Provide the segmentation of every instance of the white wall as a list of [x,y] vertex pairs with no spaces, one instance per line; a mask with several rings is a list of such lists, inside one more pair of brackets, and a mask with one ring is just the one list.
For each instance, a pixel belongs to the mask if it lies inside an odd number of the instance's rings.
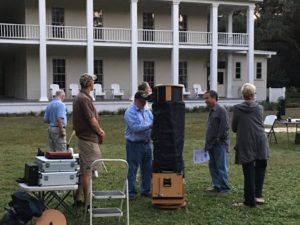
[[143,80],[144,70],[144,61],[154,61],[155,67],[155,85],[160,84],[166,84],[171,83],[171,51],[168,49],[140,49],[138,55],[139,55],[138,66],[138,81],[140,84]]
[[27,98],[30,99],[39,99],[40,95],[40,84],[39,65],[39,50],[38,46],[27,46],[26,50],[27,66]]
[[[233,97],[238,98],[236,97],[241,97],[240,90],[241,86],[245,83],[248,82],[247,61],[247,56],[245,55],[238,54],[234,54],[233,59],[233,81],[232,83]],[[255,56],[255,66],[254,70],[255,76],[254,84],[257,88],[257,97],[256,95],[257,100],[262,101],[266,100],[266,95],[267,75],[267,58],[266,58],[262,56]],[[235,63],[237,62],[241,62],[241,79],[235,79]],[[256,79],[256,63],[261,61],[262,65],[262,79]]]
[[95,59],[103,60],[104,87],[107,93],[107,98],[111,97],[110,85],[113,83],[118,83],[121,88],[125,90],[124,98],[130,98],[130,85],[131,81],[130,74],[130,50],[127,48],[113,49],[115,48],[104,48],[96,47],[95,50]]
[[5,82],[3,85],[5,90],[4,94],[5,96],[23,99],[27,98],[26,97],[26,65],[25,48],[23,47],[18,48],[10,47],[4,51],[9,51],[3,54],[1,61],[3,62],[4,83]]
[[207,64],[209,61],[209,52],[205,50],[196,50],[192,51],[188,50],[181,50],[180,53],[180,61],[187,61],[188,67],[188,87],[185,87],[191,90],[193,86],[193,84],[200,84],[203,89],[206,90],[207,88]]

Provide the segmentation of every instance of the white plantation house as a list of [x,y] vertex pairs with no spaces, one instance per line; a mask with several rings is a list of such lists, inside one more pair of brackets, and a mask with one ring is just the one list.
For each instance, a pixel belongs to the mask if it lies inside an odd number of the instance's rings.
[[[0,112],[19,112],[43,110],[51,97],[50,84],[57,84],[60,88],[64,88],[68,99],[72,99],[71,85],[77,84],[81,74],[85,72],[97,74],[101,97],[95,100],[98,110],[114,110],[127,107],[140,82],[147,81],[153,86],[157,84],[183,84],[186,88],[185,93],[188,107],[200,106],[204,102],[197,94],[209,89],[217,90],[224,104],[234,104],[240,101],[240,86],[247,81],[253,83],[258,87],[257,100],[266,100],[267,59],[276,53],[254,50],[254,15],[255,3],[261,0],[68,0],[0,0]],[[233,13],[239,10],[247,11],[247,33],[235,33],[233,29]],[[218,20],[220,16],[227,18],[227,32],[218,32]],[[113,84],[120,88],[117,93],[112,90]],[[72,108],[72,101],[67,101],[68,109]]]

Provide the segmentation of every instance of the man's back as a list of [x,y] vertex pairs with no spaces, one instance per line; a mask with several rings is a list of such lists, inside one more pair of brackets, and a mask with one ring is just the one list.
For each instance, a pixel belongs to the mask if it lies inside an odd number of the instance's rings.
[[75,130],[76,134],[80,139],[93,142],[95,143],[99,143],[99,138],[95,132],[93,130],[90,123],[90,120],[94,117],[98,119],[98,115],[91,98],[90,96],[83,92],[80,92],[75,98],[73,102],[73,129]]
[[49,121],[49,125],[55,127],[53,126],[57,126],[57,118],[61,118],[64,126],[68,125],[67,124],[66,106],[65,105],[61,100],[57,99],[53,99],[48,105],[46,109],[44,119],[47,121]]

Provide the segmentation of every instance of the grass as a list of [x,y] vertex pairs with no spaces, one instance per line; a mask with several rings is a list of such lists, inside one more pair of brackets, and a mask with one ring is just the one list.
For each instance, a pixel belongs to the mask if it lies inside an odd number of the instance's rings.
[[[196,165],[192,163],[192,150],[204,146],[205,123],[208,113],[186,113],[185,143],[184,156],[186,167],[186,195],[187,205],[184,209],[173,211],[164,211],[153,208],[149,199],[139,197],[135,202],[130,203],[130,221],[132,225],[147,224],[181,225],[185,224],[238,225],[248,224],[255,225],[281,225],[300,225],[300,181],[299,177],[300,171],[300,147],[293,144],[288,145],[286,135],[278,134],[278,145],[274,144],[271,145],[272,154],[268,165],[264,191],[267,204],[253,209],[237,209],[232,207],[232,203],[242,200],[243,192],[243,180],[241,167],[234,164],[234,153],[232,149],[234,145],[234,137],[232,133],[230,160],[230,182],[232,193],[229,197],[223,198],[202,191],[211,185],[207,164]],[[40,117],[1,117],[0,122],[0,169],[1,173],[0,184],[1,189],[0,196],[0,215],[3,215],[3,209],[10,200],[10,194],[18,189],[14,179],[23,176],[24,164],[32,161],[38,148],[47,149],[47,128]],[[101,116],[101,122],[107,133],[107,137],[101,147],[104,158],[125,158],[125,153],[123,133],[124,128],[122,116],[116,115],[112,116]],[[76,218],[67,214],[68,224],[75,225],[80,224],[82,213]],[[109,219],[97,219],[94,224],[117,224],[117,220]],[[300,117],[300,109],[291,109],[286,113],[290,116]],[[108,174],[114,180],[119,179],[120,173],[113,172]],[[73,140],[71,145],[75,147],[77,153],[76,140]],[[70,135],[71,124],[68,129]],[[70,205],[73,199],[69,198]],[[111,181],[105,184],[111,185]]]

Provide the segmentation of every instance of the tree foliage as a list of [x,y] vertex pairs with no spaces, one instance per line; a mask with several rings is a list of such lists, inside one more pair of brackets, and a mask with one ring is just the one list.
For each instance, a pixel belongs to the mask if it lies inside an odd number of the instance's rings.
[[277,56],[273,56],[269,62],[268,73],[268,86],[295,86],[300,87],[300,12],[300,0],[264,0],[264,2],[257,4],[256,11],[255,48],[264,50],[275,51],[277,52]]

